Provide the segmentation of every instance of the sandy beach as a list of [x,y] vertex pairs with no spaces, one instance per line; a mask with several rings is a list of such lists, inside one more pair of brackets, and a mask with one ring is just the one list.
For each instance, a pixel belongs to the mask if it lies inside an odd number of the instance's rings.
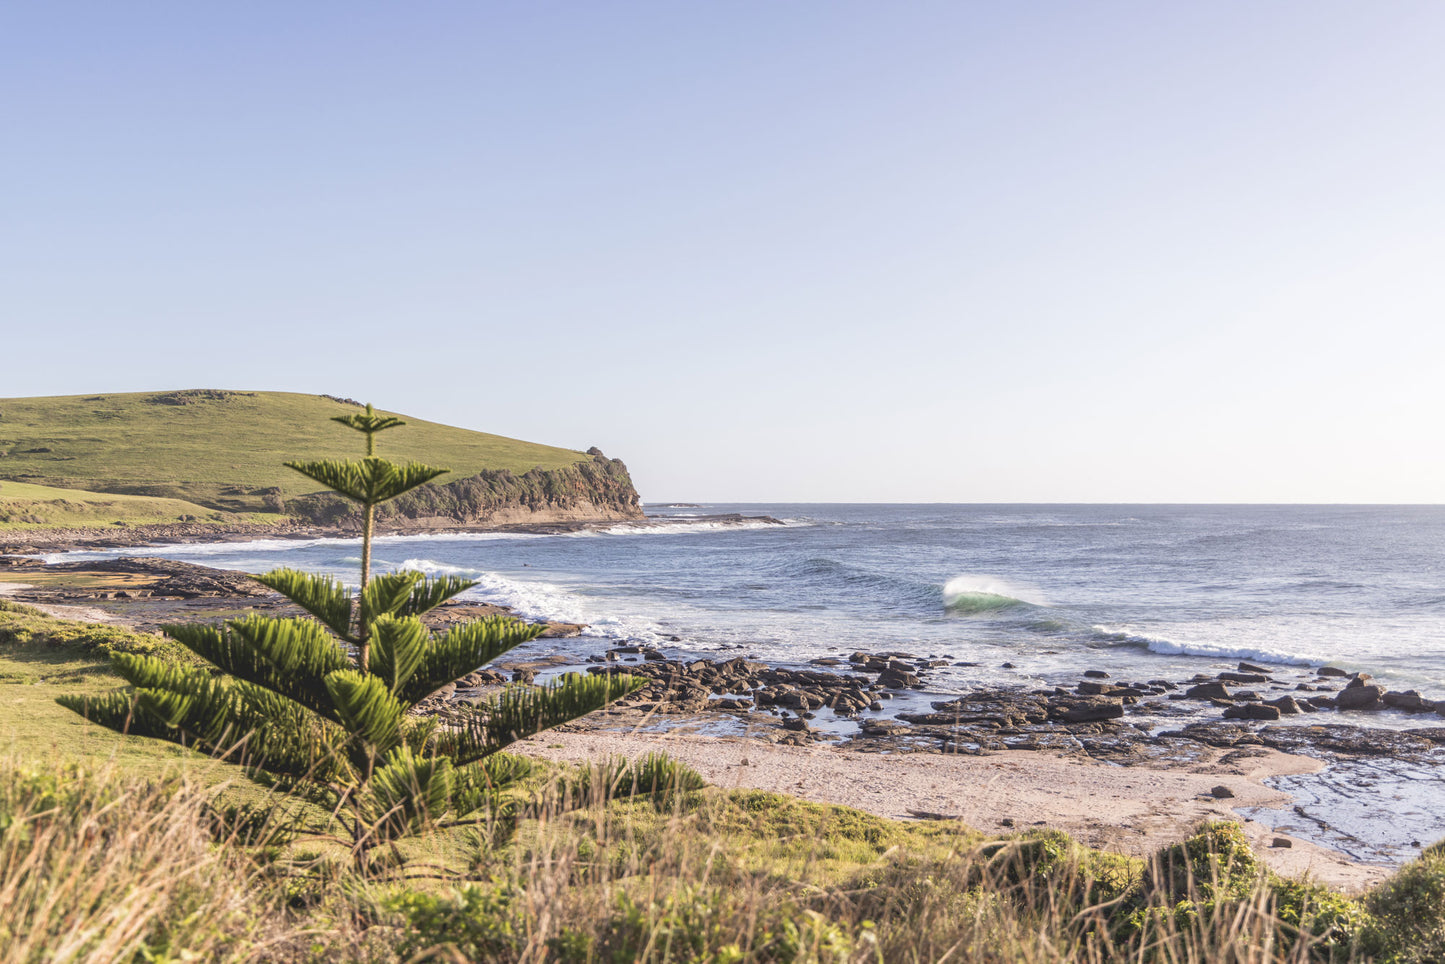
[[[1243,820],[1234,807],[1289,807],[1290,797],[1263,784],[1269,776],[1318,771],[1322,765],[1314,759],[1263,749],[1223,752],[1180,769],[1092,763],[1036,751],[1006,751],[984,755],[858,753],[817,744],[802,747],[777,745],[751,739],[662,734],[552,731],[518,745],[517,750],[538,758],[573,762],[663,752],[696,768],[713,786],[771,790],[818,802],[849,806],[890,818],[913,819],[915,812],[954,817],[983,832],[1004,834],[1038,826],[1066,831],[1088,845],[1141,856],[1186,837],[1191,828],[1204,820]],[[1271,845],[1280,834],[1258,823],[1242,821],[1255,850],[1275,872],[1289,876],[1305,874],[1347,891],[1361,890],[1389,876],[1390,868],[1357,864],[1339,854],[1293,837],[1289,848]],[[1224,786],[1235,796],[1221,799],[1211,791]]]

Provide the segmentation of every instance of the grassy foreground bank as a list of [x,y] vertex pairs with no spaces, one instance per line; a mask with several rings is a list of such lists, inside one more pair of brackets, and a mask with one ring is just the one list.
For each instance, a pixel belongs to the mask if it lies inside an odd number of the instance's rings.
[[1268,874],[1232,825],[1214,825],[1146,860],[1092,850],[1047,830],[989,839],[954,821],[908,823],[756,791],[704,788],[622,800],[594,780],[586,807],[566,811],[559,805],[580,783],[576,770],[538,766],[518,797],[518,817],[405,841],[386,874],[361,875],[335,842],[327,813],[238,778],[235,769],[153,740],[125,739],[87,724],[52,702],[55,695],[112,688],[105,653],[138,649],[186,659],[161,638],[49,617],[27,607],[0,603],[0,729],[8,749],[0,762],[0,941],[8,961],[467,961],[1242,961],[1437,961],[1445,958],[1445,852],[1436,847],[1380,887],[1358,898]]

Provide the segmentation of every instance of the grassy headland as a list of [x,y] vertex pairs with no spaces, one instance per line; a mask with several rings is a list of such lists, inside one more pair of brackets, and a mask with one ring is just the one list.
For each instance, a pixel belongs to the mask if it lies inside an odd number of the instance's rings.
[[[359,524],[346,503],[283,464],[290,459],[354,458],[357,448],[351,432],[330,418],[357,412],[357,403],[328,396],[198,389],[166,392],[0,399],[0,530],[26,531],[32,541],[47,529],[52,543],[70,532],[85,533],[82,541],[94,541],[95,531],[111,526],[132,527],[124,543],[204,537],[220,528],[251,534],[272,525],[347,529]],[[642,518],[639,500],[624,464],[593,449],[583,453],[401,416],[408,428],[386,436],[381,451],[387,458],[449,467],[450,473],[385,507],[378,518],[386,526],[440,528],[596,522]]]
[[[290,393],[187,390],[163,392],[0,399],[0,479],[67,489],[178,500],[225,512],[281,512],[281,501],[312,492],[318,486],[282,465],[287,459],[354,458],[354,434],[328,419],[356,411],[356,405],[325,396]],[[385,456],[402,461],[413,459],[452,468],[450,479],[461,479],[488,470],[523,474],[533,469],[555,470],[590,461],[584,453],[424,421],[402,415],[408,427],[385,438]],[[178,506],[174,517],[195,513]]]

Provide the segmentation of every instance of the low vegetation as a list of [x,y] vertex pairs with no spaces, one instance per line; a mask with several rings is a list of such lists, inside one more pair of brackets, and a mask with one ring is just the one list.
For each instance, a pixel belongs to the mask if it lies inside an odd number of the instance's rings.
[[237,788],[182,777],[142,780],[109,769],[43,772],[17,761],[0,767],[0,933],[10,961],[361,961],[370,962],[473,961],[1086,962],[1439,962],[1445,923],[1445,856],[1432,851],[1359,900],[1304,882],[1282,880],[1261,869],[1233,825],[1215,824],[1148,860],[1099,852],[1050,831],[989,840],[955,823],[902,823],[775,795],[702,788],[678,773],[673,792],[642,799],[611,793],[595,774],[585,807],[562,812],[560,804],[585,778],[580,771],[548,768],[514,791],[520,806],[511,821],[433,833],[405,842],[405,879],[383,880],[359,870],[329,838],[325,811],[236,803]]
[[261,514],[224,512],[179,499],[98,493],[11,481],[0,481],[0,530],[22,531],[30,529],[91,527],[95,526],[173,524],[179,523],[232,524],[265,521],[267,517]]

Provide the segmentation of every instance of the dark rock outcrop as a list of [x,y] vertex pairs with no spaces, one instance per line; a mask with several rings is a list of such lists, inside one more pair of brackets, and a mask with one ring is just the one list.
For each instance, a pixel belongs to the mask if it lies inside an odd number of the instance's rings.
[[[487,470],[473,476],[446,483],[428,483],[378,508],[377,520],[380,525],[454,525],[473,526],[550,521],[643,520],[639,497],[623,462],[597,453],[589,460],[556,469],[535,468],[519,476],[507,470]],[[314,525],[360,527],[360,514],[351,503],[329,493],[315,493],[286,501],[285,512]]]

